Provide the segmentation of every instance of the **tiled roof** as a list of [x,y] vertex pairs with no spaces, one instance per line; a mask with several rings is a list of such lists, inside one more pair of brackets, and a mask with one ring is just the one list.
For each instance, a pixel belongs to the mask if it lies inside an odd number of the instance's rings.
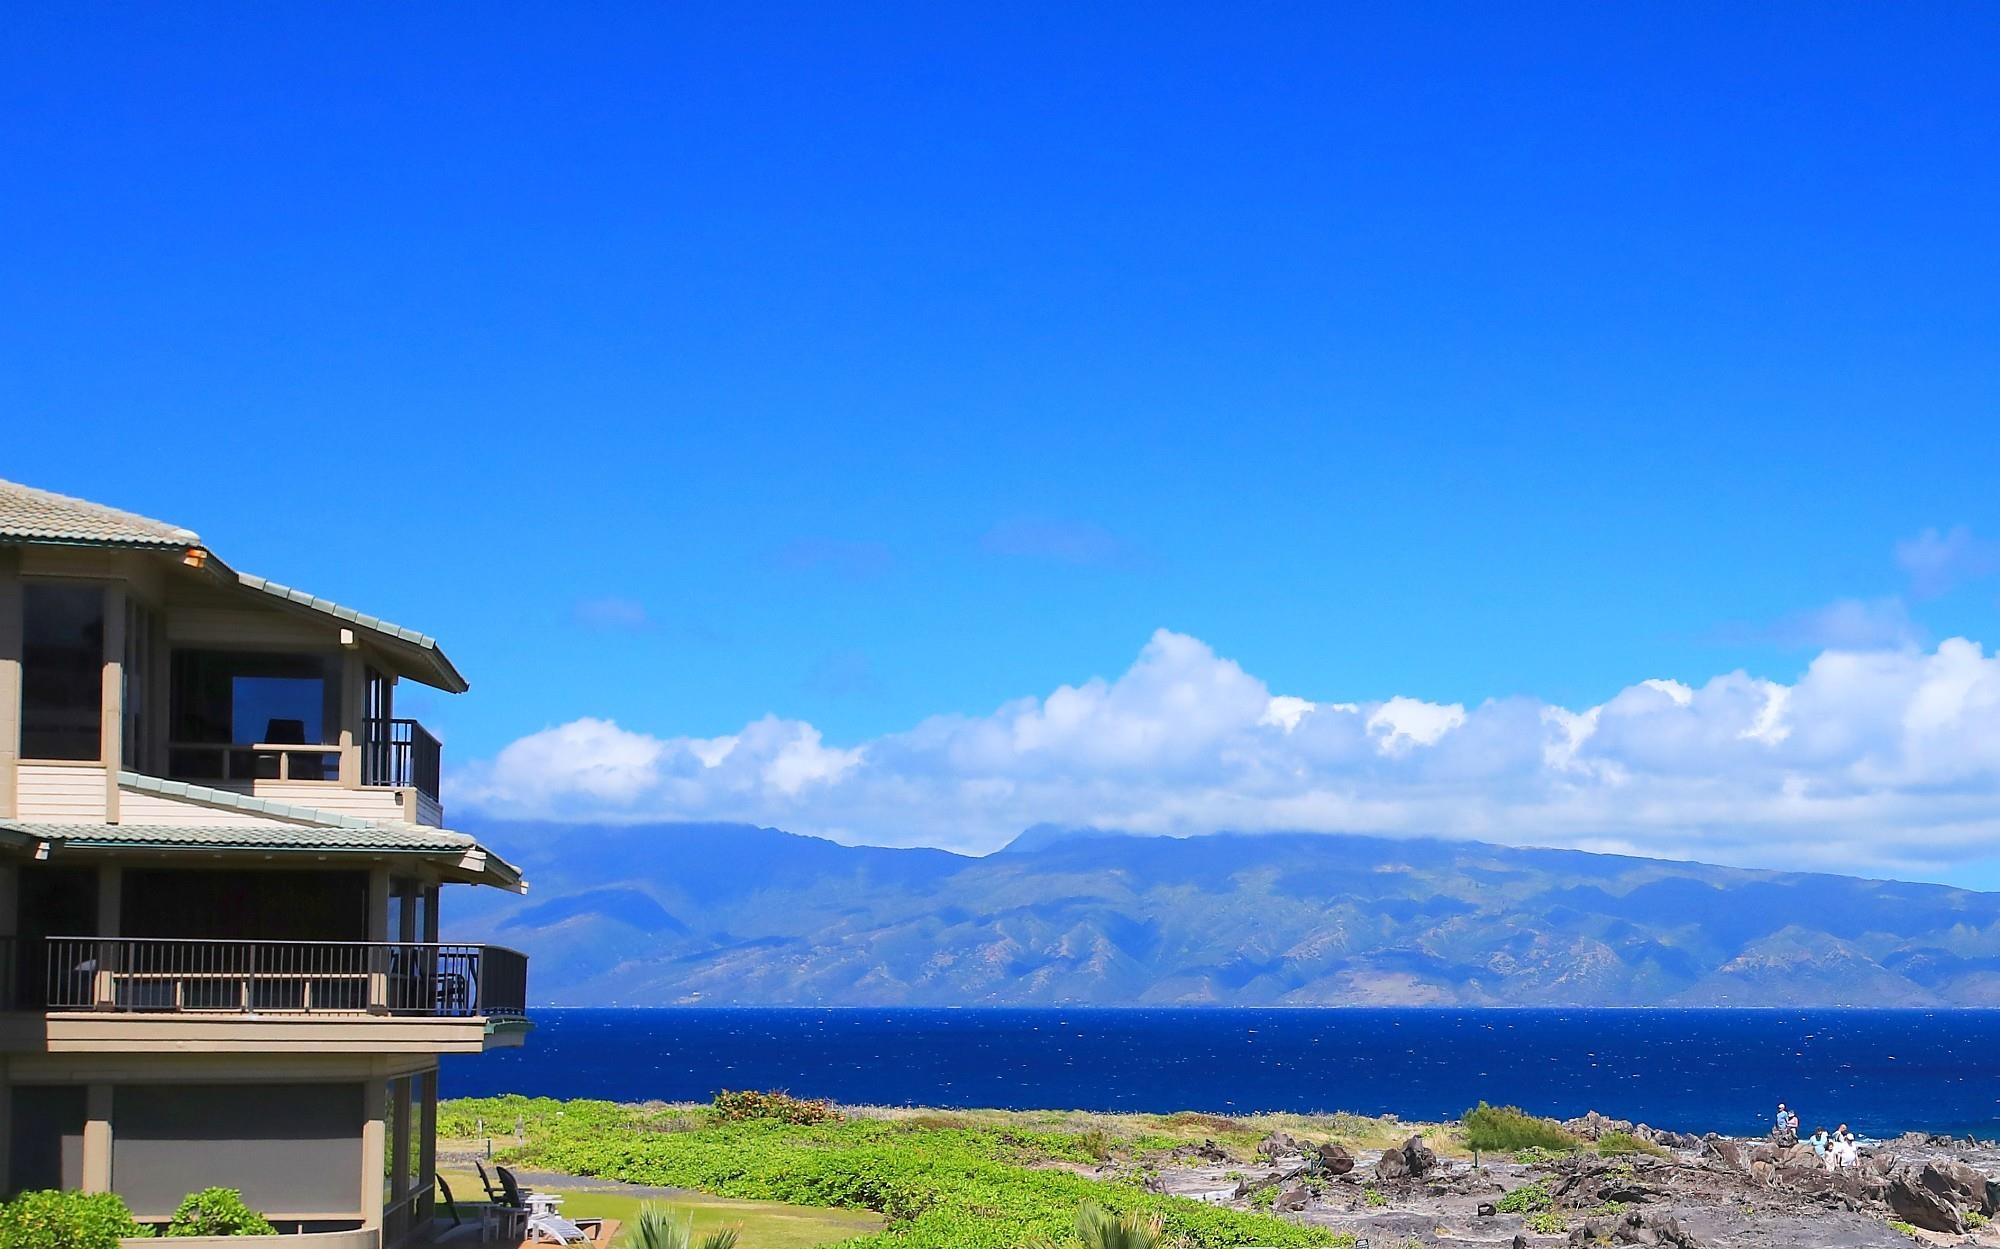
[[438,644],[431,636],[391,623],[308,593],[248,573],[237,573],[237,580],[244,586],[333,617],[358,627],[386,635],[422,648],[435,650]]
[[522,889],[520,871],[464,833],[400,821],[375,821],[176,780],[170,780],[122,770],[118,774],[119,787],[185,802],[262,817],[253,823],[179,826],[131,824],[44,824],[0,823],[0,827],[69,845],[109,845],[154,847],[196,846],[214,848],[382,851],[478,856],[487,882]]
[[276,821],[209,825],[160,825],[93,823],[61,823],[3,820],[0,829],[60,845],[138,848],[180,848],[457,853],[478,849],[471,837],[415,826],[383,825],[364,828],[293,824]]
[[[176,550],[203,544],[194,531],[103,505],[0,479],[0,541]],[[433,637],[259,576],[237,572],[217,558],[207,561],[211,573],[224,585],[231,584],[417,650],[410,676],[451,692],[463,692],[469,686]]]
[[443,839],[440,848],[474,848],[477,844],[473,837],[424,825],[398,823],[394,825],[212,787],[121,770],[117,779],[121,788],[219,808],[266,816],[275,821],[314,824],[357,831],[379,830],[385,827],[397,827]]
[[193,531],[129,512],[0,479],[0,539],[113,546],[180,548],[199,544],[200,539]]

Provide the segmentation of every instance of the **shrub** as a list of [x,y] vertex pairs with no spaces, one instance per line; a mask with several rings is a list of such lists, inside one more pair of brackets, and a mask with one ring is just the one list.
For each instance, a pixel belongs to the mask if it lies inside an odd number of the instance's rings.
[[1554,1120],[1530,1115],[1516,1107],[1493,1107],[1483,1101],[1463,1115],[1463,1130],[1467,1147],[1484,1152],[1502,1152],[1532,1148],[1569,1152],[1577,1148],[1578,1140]]
[[800,1099],[781,1091],[762,1092],[721,1090],[712,1100],[716,1118],[727,1121],[767,1119],[793,1125],[804,1126],[838,1121],[841,1117],[830,1101],[819,1099]]
[[228,1188],[212,1187],[187,1196],[177,1209],[166,1229],[167,1237],[275,1235],[275,1228],[258,1213],[252,1210],[244,1203],[240,1191]]
[[1563,1215],[1559,1212],[1551,1209],[1529,1213],[1524,1217],[1524,1224],[1530,1230],[1542,1235],[1557,1235],[1565,1231],[1567,1224]]
[[0,1206],[0,1245],[8,1249],[117,1249],[120,1238],[149,1235],[148,1230],[135,1222],[121,1197],[108,1193],[89,1194],[51,1190],[27,1192]]
[[691,1219],[676,1218],[664,1207],[651,1203],[641,1204],[635,1218],[620,1237],[621,1249],[735,1249],[740,1234],[739,1229],[732,1227],[713,1230],[697,1241],[694,1236]]
[[1627,1132],[1615,1131],[1603,1134],[1595,1144],[1599,1155],[1610,1156],[1633,1154],[1646,1154],[1656,1156],[1669,1156],[1671,1151],[1655,1143],[1638,1138]]

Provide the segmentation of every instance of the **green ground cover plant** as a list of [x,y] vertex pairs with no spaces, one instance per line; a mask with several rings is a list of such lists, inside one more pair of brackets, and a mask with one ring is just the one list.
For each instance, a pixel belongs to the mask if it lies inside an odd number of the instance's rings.
[[1078,1211],[1093,1203],[1114,1218],[1160,1216],[1166,1242],[1202,1249],[1252,1245],[1288,1249],[1351,1243],[1321,1229],[1146,1192],[1136,1184],[1087,1175],[1113,1150],[1134,1156],[1173,1140],[1115,1133],[1104,1127],[1066,1130],[974,1124],[962,1127],[918,1120],[853,1116],[814,1123],[790,1123],[764,1117],[728,1119],[702,1109],[513,1097],[455,1101],[440,1107],[439,1135],[468,1138],[477,1124],[522,1124],[526,1140],[502,1151],[507,1160],[526,1167],[656,1186],[688,1188],[732,1198],[873,1210],[886,1216],[887,1230],[849,1243],[857,1249],[1012,1249],[1037,1241],[1076,1245]]
[[1524,1214],[1548,1210],[1554,1206],[1553,1198],[1543,1183],[1536,1182],[1508,1191],[1494,1205],[1499,1212]]

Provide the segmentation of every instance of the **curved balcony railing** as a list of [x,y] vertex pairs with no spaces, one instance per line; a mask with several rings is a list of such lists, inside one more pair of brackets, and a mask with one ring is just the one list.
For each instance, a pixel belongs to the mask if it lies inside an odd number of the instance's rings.
[[520,1018],[526,1015],[526,955],[500,946],[429,943],[368,943],[55,937],[44,940],[43,1006],[52,1011],[91,1010],[135,1013],[368,1015],[440,1018]]

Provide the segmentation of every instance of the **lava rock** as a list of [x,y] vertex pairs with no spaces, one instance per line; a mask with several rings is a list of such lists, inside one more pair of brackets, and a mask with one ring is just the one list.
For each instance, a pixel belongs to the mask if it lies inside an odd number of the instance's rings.
[[1905,1168],[1891,1177],[1883,1198],[1895,1217],[1923,1230],[1961,1235],[1966,1231],[1964,1221],[1957,1207],[1945,1198],[1925,1187],[1916,1174]]

